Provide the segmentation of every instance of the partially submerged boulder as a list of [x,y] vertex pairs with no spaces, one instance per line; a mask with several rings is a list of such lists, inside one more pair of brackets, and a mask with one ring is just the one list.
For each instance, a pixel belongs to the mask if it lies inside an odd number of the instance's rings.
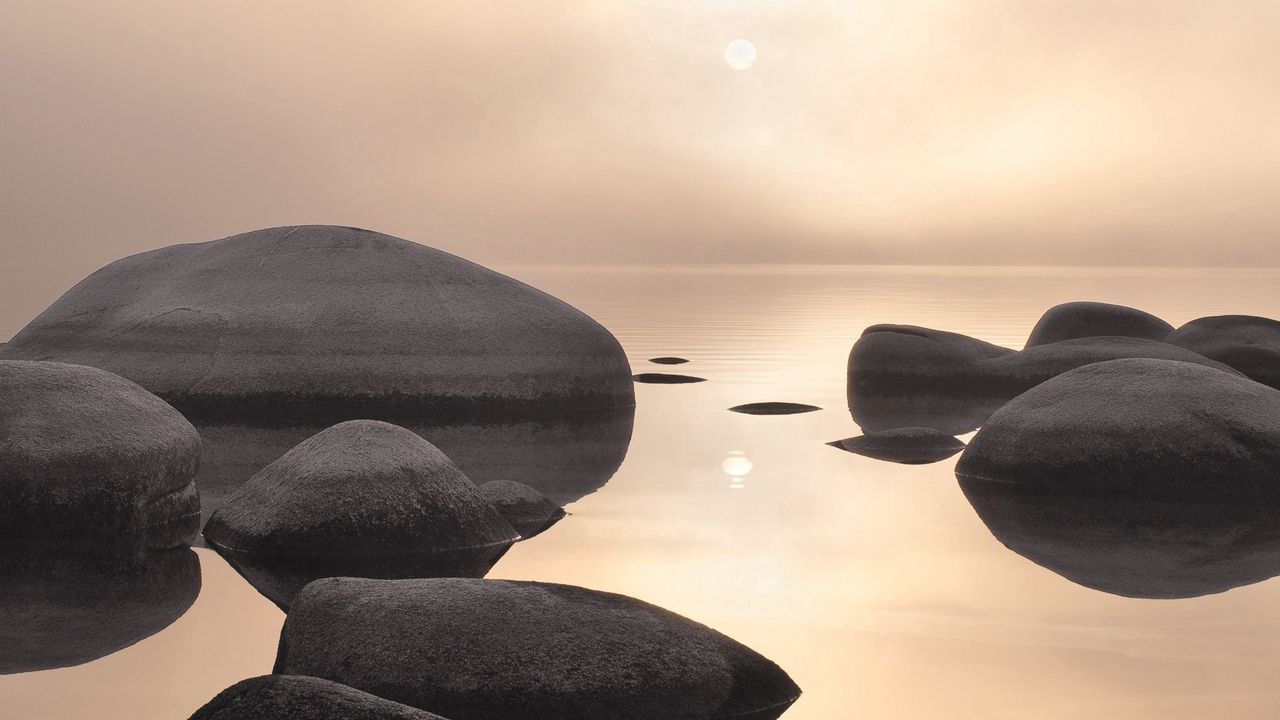
[[522,483],[506,480],[495,480],[483,484],[478,487],[481,496],[520,534],[522,539],[529,539],[541,533],[565,517],[565,511],[536,490]]
[[202,586],[199,557],[186,544],[195,530],[193,522],[178,530],[168,527],[115,535],[105,542],[101,539],[6,538],[0,541],[0,675],[38,671],[81,665],[117,652],[165,629],[192,606]]
[[324,679],[294,675],[268,675],[243,680],[224,690],[193,714],[189,720],[443,720],[439,716]]
[[1229,315],[1202,318],[1189,322],[1167,336],[1166,341],[1228,365],[1257,381],[1275,388],[1280,388],[1280,321],[1256,316]]
[[1056,377],[1020,395],[991,416],[967,447],[955,470],[961,486],[993,533],[1015,551],[1081,584],[1119,594],[1141,597],[1182,597],[1209,593],[1268,578],[1280,571],[1280,437],[1280,392],[1238,375],[1195,364],[1157,359],[1125,359],[1089,365]]
[[323,677],[458,720],[594,720],[605,717],[618,720],[745,718],[754,720],[778,717],[799,695],[799,689],[779,667],[744,646],[704,626],[633,598],[568,586],[528,582],[451,579],[381,581],[329,577],[310,584],[299,595],[284,623],[275,672]]
[[663,356],[659,357],[650,358],[649,362],[657,364],[670,365],[684,364],[689,362],[689,360],[685,358],[673,356]]
[[669,373],[651,373],[640,373],[633,376],[633,381],[648,384],[687,384],[705,382],[706,378],[681,374]]
[[455,419],[631,405],[635,400],[628,362],[617,340],[603,327],[568,304],[513,279],[433,248],[367,230],[332,226],[295,226],[259,230],[205,243],[176,245],[120,259],[85,278],[0,348],[0,359],[54,359],[102,368],[135,381],[192,417],[230,419],[250,417],[329,422],[357,417]]
[[1044,313],[1033,329],[1026,344],[1027,348],[1067,340],[1100,336],[1130,337],[1152,340],[1162,340],[1174,329],[1169,323],[1149,313],[1128,306],[1097,302],[1069,302],[1052,307]]
[[99,369],[53,362],[0,361],[0,536],[70,537],[109,534],[177,523],[199,514],[200,502],[194,481],[202,449],[198,433],[176,410],[132,382]]
[[267,467],[229,497],[204,528],[206,540],[236,552],[297,557],[370,557],[483,547],[507,547],[518,537],[508,523],[488,504],[462,472],[437,448],[407,429],[379,421],[361,420],[340,423],[306,440]]
[[848,401],[855,420],[868,432],[911,425],[937,429],[950,434],[960,434],[978,427],[988,414],[1013,397],[1057,375],[1088,364],[1123,358],[1155,358],[1197,363],[1234,373],[1229,367],[1175,345],[1141,338],[1100,336],[1059,341],[1015,351],[953,333],[903,326],[874,326],[867,329],[850,352],[848,371]]
[[843,450],[875,459],[906,464],[929,464],[949,458],[964,449],[964,443],[952,436],[932,428],[914,427],[904,427],[871,433],[832,442],[827,444]]
[[818,406],[800,403],[777,401],[766,401],[738,405],[729,408],[730,411],[744,414],[757,415],[785,415],[806,413],[821,410]]

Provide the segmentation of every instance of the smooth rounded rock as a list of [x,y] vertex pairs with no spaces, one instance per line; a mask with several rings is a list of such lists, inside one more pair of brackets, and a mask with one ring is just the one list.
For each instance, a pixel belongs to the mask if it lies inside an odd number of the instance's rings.
[[346,421],[311,437],[269,465],[231,495],[207,523],[203,533],[209,542],[233,552],[292,557],[380,557],[490,547],[504,549],[519,537],[509,524],[483,500],[477,489],[445,454],[411,431],[382,421]]
[[0,361],[0,536],[68,537],[110,534],[175,523],[200,514],[200,500],[194,482],[202,445],[198,433],[178,412],[157,397],[126,379],[95,368],[51,362]]
[[628,597],[568,586],[527,582],[454,579],[378,581],[333,578],[314,581],[300,593],[284,623],[275,672],[323,677],[458,720],[599,720],[683,720],[725,718],[776,719],[801,692],[778,666],[746,647],[706,627],[659,608]]
[[1031,332],[1025,347],[1032,347],[1061,341],[1088,337],[1105,336],[1129,337],[1153,340],[1163,340],[1174,329],[1169,323],[1152,314],[1128,306],[1097,302],[1070,302],[1055,306],[1044,313]]
[[1201,365],[1159,359],[1125,359],[1088,365],[1060,375],[1016,397],[992,415],[968,445],[957,466],[957,475],[970,480],[1016,485],[1025,491],[1053,495],[1130,500],[1260,505],[1280,508],[1280,392],[1240,376]]
[[195,419],[273,418],[318,422],[359,418],[429,417],[437,421],[631,405],[635,401],[628,362],[617,340],[603,327],[570,305],[513,279],[433,248],[371,231],[344,227],[316,225],[263,229],[209,242],[171,246],[118,260],[85,278],[12,338],[0,353],[6,359],[51,359],[103,368],[133,380]]
[[730,411],[743,414],[758,415],[786,415],[806,413],[822,410],[817,406],[800,403],[773,401],[767,401],[744,404],[730,407]]
[[670,365],[685,364],[689,362],[689,360],[681,357],[671,356],[662,356],[660,357],[650,358],[649,362],[657,364]]
[[929,464],[949,458],[964,449],[965,444],[953,436],[932,428],[918,427],[905,427],[871,433],[832,442],[827,444],[847,451],[875,459],[906,464]]
[[705,382],[705,378],[694,376],[670,373],[640,373],[633,376],[633,381],[648,384],[685,384]]
[[481,496],[504,517],[513,528],[520,534],[522,539],[529,539],[541,533],[565,517],[565,511],[536,490],[522,483],[505,480],[495,480],[483,484],[478,487]]
[[192,715],[190,720],[444,720],[437,715],[396,703],[338,683],[318,678],[294,675],[267,675],[240,681],[221,692]]
[[1257,381],[1275,388],[1280,388],[1280,322],[1269,318],[1250,316],[1230,315],[1200,318],[1185,324],[1169,335],[1166,341],[1228,365]]

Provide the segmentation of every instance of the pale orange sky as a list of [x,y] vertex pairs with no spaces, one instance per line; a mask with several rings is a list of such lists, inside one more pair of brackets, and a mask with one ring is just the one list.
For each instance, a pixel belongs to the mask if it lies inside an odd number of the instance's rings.
[[[0,205],[5,230],[0,286],[39,295],[36,311],[85,274],[126,253],[279,224],[330,223],[364,226],[435,245],[490,265],[530,262],[747,262],[1131,264],[1278,264],[1280,165],[1280,3],[1270,1],[1074,0],[1070,2],[879,0],[672,0],[664,2],[544,2],[149,0],[127,2],[8,0],[0,7]],[[724,46],[739,36],[756,43],[760,58],[750,70],[730,69]]]

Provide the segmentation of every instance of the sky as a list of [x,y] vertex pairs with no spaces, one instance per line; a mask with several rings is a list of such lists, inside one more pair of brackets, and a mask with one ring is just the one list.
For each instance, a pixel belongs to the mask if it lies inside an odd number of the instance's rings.
[[[149,0],[120,1],[6,0],[0,6],[0,214],[4,226],[0,286],[31,293],[36,311],[97,266],[137,251],[283,224],[330,223],[366,227],[429,244],[486,264],[842,263],[865,264],[1280,265],[1280,42],[1280,3],[1255,1],[1108,0],[932,2],[928,0],[695,0],[592,2]],[[758,56],[747,70],[730,67],[725,48],[739,38],[754,44]]]

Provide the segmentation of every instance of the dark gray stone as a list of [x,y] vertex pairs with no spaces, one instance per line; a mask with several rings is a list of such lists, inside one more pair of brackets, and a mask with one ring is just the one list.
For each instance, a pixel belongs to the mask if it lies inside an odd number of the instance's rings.
[[1097,302],[1070,302],[1055,306],[1044,313],[1033,329],[1026,344],[1027,348],[1067,340],[1100,336],[1130,337],[1152,340],[1163,340],[1174,329],[1169,323],[1149,313],[1127,306]]
[[689,362],[689,360],[680,357],[668,356],[664,356],[652,358],[648,361],[656,364],[671,365],[684,364]]
[[964,449],[964,443],[952,436],[932,428],[914,427],[905,427],[861,435],[827,443],[832,446],[857,454],[875,459],[906,464],[929,464],[949,458]]
[[821,407],[800,403],[769,401],[744,404],[729,408],[730,411],[744,414],[759,415],[785,415],[805,413],[821,410]]
[[267,675],[241,681],[224,690],[193,714],[189,720],[443,720],[439,716],[394,702],[324,679],[293,675]]
[[1232,315],[1201,318],[1183,325],[1167,337],[1167,342],[1190,350],[1230,366],[1257,381],[1275,388],[1280,388],[1280,321],[1261,317]]
[[1166,342],[1124,337],[1088,337],[1040,345],[1017,352],[961,335],[922,328],[884,325],[869,327],[850,352],[848,372],[848,401],[855,420],[868,432],[907,426],[931,427],[955,435],[973,430],[1006,401],[1048,379],[1083,365],[1121,358],[1155,358],[1197,363],[1233,373],[1227,366]]
[[0,536],[69,537],[113,533],[169,524],[200,513],[200,501],[194,482],[201,450],[200,438],[194,428],[172,407],[128,380],[94,368],[50,362],[0,361]]
[[706,627],[659,608],[628,597],[567,586],[525,582],[452,579],[379,581],[332,578],[314,581],[298,596],[284,624],[275,672],[323,677],[459,720],[599,720],[684,720],[721,718],[776,719],[801,692],[779,667],[746,647]]
[[230,420],[267,417],[316,423],[358,418],[429,417],[436,421],[582,408],[627,406],[635,403],[629,365],[618,342],[606,329],[569,305],[517,281],[444,252],[372,231],[332,226],[296,226],[260,230],[209,242],[172,246],[118,260],[78,283],[0,349],[2,359],[56,359],[103,368],[133,380],[194,418]]
[[485,501],[471,481],[437,448],[407,429],[379,421],[346,421],[311,437],[259,472],[228,498],[203,529],[207,541],[234,552],[299,558],[372,557],[488,547],[507,547],[519,537],[508,523]]
[[705,378],[680,374],[664,373],[641,373],[633,376],[633,381],[648,384],[684,384],[706,382]]
[[80,665],[117,652],[165,629],[192,606],[201,588],[200,563],[195,553],[187,546],[197,529],[193,517],[174,525],[112,536],[108,542],[102,539],[0,538],[0,674],[31,672]]
[[503,516],[514,529],[520,534],[522,539],[529,539],[541,533],[565,517],[565,511],[536,490],[522,483],[505,480],[497,480],[481,484],[478,489],[482,497]]
[[965,494],[994,535],[1014,551],[1082,585],[1125,596],[1163,598],[1203,595],[1266,579],[1280,571],[1280,392],[1240,376],[1200,365],[1158,359],[1125,359],[1089,365],[1058,376],[1024,393],[993,414],[970,442],[955,471]]

